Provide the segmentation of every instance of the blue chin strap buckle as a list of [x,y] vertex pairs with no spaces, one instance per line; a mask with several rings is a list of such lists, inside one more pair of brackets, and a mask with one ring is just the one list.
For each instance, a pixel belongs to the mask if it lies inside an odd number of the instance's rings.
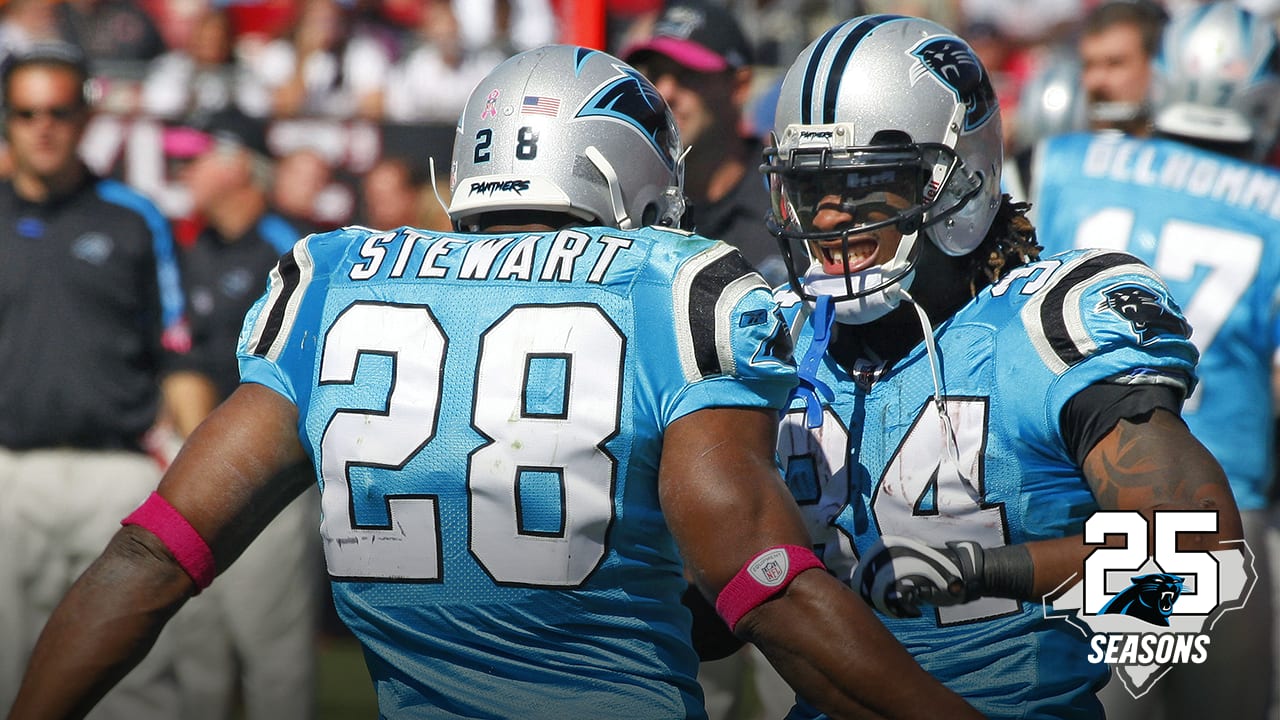
[[792,392],[791,399],[801,398],[805,401],[806,425],[811,429],[821,427],[823,420],[823,399],[829,402],[834,399],[834,394],[830,387],[818,378],[818,369],[826,353],[831,337],[831,331],[834,320],[834,303],[829,295],[821,295],[816,298],[813,310],[806,322],[813,323],[814,333],[810,344],[798,367],[799,384]]

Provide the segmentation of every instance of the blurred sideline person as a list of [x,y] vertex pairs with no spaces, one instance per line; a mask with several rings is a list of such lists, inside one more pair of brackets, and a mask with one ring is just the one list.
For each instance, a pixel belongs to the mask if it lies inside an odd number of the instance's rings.
[[1114,131],[1137,137],[1147,137],[1151,131],[1152,66],[1159,51],[1162,31],[1168,19],[1162,7],[1150,0],[1109,0],[1092,9],[1083,20],[1081,34],[1076,47],[1078,60],[1057,59],[1049,61],[1026,91],[1031,94],[1019,107],[1015,118],[1018,147],[1006,160],[1002,183],[1015,200],[1027,201],[1030,179],[1035,171],[1038,142],[1053,135],[1090,130],[1100,132]]
[[[1089,662],[1089,637],[1062,620],[1047,617],[1043,599],[1080,572],[1093,547],[1083,543],[1084,522],[1095,511],[1197,509],[1217,510],[1218,532],[1185,535],[1186,548],[1212,549],[1240,535],[1239,518],[1223,471],[1177,416],[1184,395],[1194,387],[1195,348],[1165,286],[1129,254],[1079,251],[1044,260],[1022,205],[1001,193],[1002,138],[998,102],[984,68],[965,41],[931,20],[875,14],[839,24],[813,42],[786,72],[775,119],[779,137],[766,165],[775,198],[770,222],[792,267],[792,292],[778,296],[794,325],[801,387],[778,433],[785,476],[827,567],[882,612],[886,625],[926,669],[990,718],[1101,717],[1097,692],[1107,680],[1108,666]],[[1170,321],[1139,332],[1129,318],[1096,299],[1119,282],[1146,296]],[[801,694],[791,720],[826,717]],[[1070,336],[1054,319],[1072,317]]]
[[768,193],[757,169],[762,148],[746,131],[743,114],[751,93],[753,48],[731,11],[705,0],[675,0],[667,5],[655,22],[650,36],[623,49],[622,58],[638,68],[659,89],[674,115],[685,147],[686,189],[692,205],[693,228],[703,236],[724,241],[738,248],[773,288],[787,280],[775,243],[759,222],[768,208]]
[[1030,177],[1035,147],[1043,139],[1057,135],[1088,129],[1087,104],[1081,81],[1081,67],[1079,61],[1069,57],[1056,57],[1043,64],[1026,84],[1012,120],[1015,126],[1012,136],[1011,152],[1006,152],[1001,177],[1003,188],[1015,198],[1023,200],[1026,191],[1024,177]]
[[225,9],[210,5],[204,7],[191,21],[191,28],[182,47],[172,48],[148,64],[138,100],[140,109],[152,116],[183,123],[194,123],[233,107],[236,76],[239,69],[235,61],[232,22]]
[[[315,529],[319,495],[313,488],[285,508],[212,587],[185,605],[174,624],[178,677],[182,692],[184,720],[230,720],[240,706],[246,720],[306,720],[315,716],[317,636],[321,605],[321,550]],[[245,314],[262,293],[268,272],[299,237],[298,231],[268,207],[269,160],[254,148],[258,145],[249,125],[224,114],[205,124],[204,145],[179,176],[205,225],[192,244],[180,253],[192,339],[192,350],[175,366],[174,383],[181,382],[183,391],[173,393],[182,439],[240,384],[235,351]]]
[[1151,78],[1151,64],[1159,49],[1161,33],[1167,17],[1162,7],[1152,0],[1109,0],[1094,8],[1085,17],[1077,47],[1082,67],[1081,82],[1085,93],[1089,128],[1095,130],[1112,129],[1138,136],[1149,135],[1150,112],[1149,97]]
[[[118,520],[157,487],[162,467],[147,453],[147,434],[159,415],[170,366],[187,344],[174,243],[168,221],[148,199],[116,181],[94,176],[76,153],[92,111],[86,96],[87,67],[81,51],[67,44],[36,44],[12,57],[0,73],[4,105],[3,130],[14,165],[13,177],[0,184],[0,408],[0,685],[0,711],[7,711],[17,694],[24,666],[42,627],[62,595],[118,529]],[[178,716],[170,632],[160,636],[153,653],[104,698],[94,717],[128,719]]]
[[[333,167],[319,149],[305,146],[294,149],[275,159],[270,178],[269,203],[273,212],[281,216],[297,230],[297,236],[334,229],[340,224],[320,210],[335,210],[341,208],[341,203],[336,203],[337,208],[322,207],[329,198],[327,191],[334,179]],[[265,157],[265,144],[257,151]]]
[[393,228],[406,225],[435,230],[446,230],[450,228],[447,216],[435,211],[439,206],[430,189],[429,179],[406,159],[389,156],[380,159],[365,173],[360,184],[360,202],[361,224],[377,228]]
[[[362,642],[383,717],[704,717],[688,613],[680,603],[686,571],[740,637],[760,644],[793,684],[836,716],[979,717],[918,667],[861,600],[822,570],[775,466],[776,417],[796,382],[788,332],[767,289],[734,248],[678,229],[682,213],[678,130],[658,92],[638,72],[608,54],[571,46],[548,46],[509,58],[477,87],[458,123],[450,214],[460,233],[349,228],[300,240],[272,271],[269,289],[247,315],[239,346],[242,384],[192,435],[159,486],[66,596],[41,636],[11,720],[62,718],[87,708],[148,646],[170,615],[232,561],[277,511],[318,480],[322,485],[321,536],[338,611]],[[522,114],[530,98],[557,98],[556,112]]]
[[[787,281],[776,243],[760,222],[768,209],[768,193],[758,170],[761,145],[744,130],[744,111],[752,86],[754,49],[731,11],[702,0],[675,0],[666,4],[647,37],[625,48],[621,57],[636,66],[662,94],[675,118],[685,149],[685,190],[691,199],[693,228],[701,235],[734,244],[773,288]],[[703,688],[710,720],[750,720],[743,715],[754,688],[762,717],[781,718],[791,706],[795,694],[755,646],[748,644],[726,657],[712,659],[700,665],[698,679]]]
[[1023,87],[1013,120],[1015,127],[1011,149],[1015,154],[1032,146],[1041,139],[1055,135],[1084,130],[1087,126],[1087,109],[1081,82],[1081,65],[1072,57],[1055,56],[1042,65]]
[[1173,666],[1166,677],[1136,702],[1118,681],[1104,694],[1109,718],[1263,717],[1274,692],[1272,635],[1275,623],[1265,529],[1269,490],[1274,472],[1272,369],[1280,343],[1280,220],[1275,211],[1280,175],[1259,163],[1274,142],[1280,123],[1280,80],[1274,27],[1230,3],[1215,1],[1174,17],[1166,29],[1153,87],[1153,140],[1081,134],[1051,139],[1037,149],[1029,196],[1046,251],[1096,247],[1133,253],[1161,274],[1195,331],[1191,338],[1200,352],[1198,389],[1187,400],[1182,413],[1193,434],[1216,456],[1229,478],[1258,577],[1245,608],[1225,615],[1213,628],[1211,656],[1202,664]]

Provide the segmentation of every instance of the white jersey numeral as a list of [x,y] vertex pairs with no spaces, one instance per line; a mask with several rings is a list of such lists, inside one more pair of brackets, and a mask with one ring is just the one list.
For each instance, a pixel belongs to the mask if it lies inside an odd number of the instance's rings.
[[[932,404],[926,404],[895,452],[875,486],[870,507],[881,534],[907,535],[941,547],[947,540],[974,540],[986,547],[1005,546],[1007,531],[1003,506],[985,501],[982,472],[987,430],[987,399],[950,397],[945,401],[951,427],[955,428],[955,444],[948,440]],[[779,456],[786,467],[785,476],[804,513],[814,544],[824,550],[823,560],[836,576],[847,583],[858,559],[850,539],[865,531],[866,518],[859,519],[862,496],[850,478],[851,452],[848,430],[828,407],[821,428],[806,429],[803,412],[786,415],[779,436]],[[940,626],[1017,612],[1021,603],[1010,599],[986,598],[963,605],[937,609]]]
[[[515,309],[483,335],[473,414],[474,427],[491,441],[470,457],[471,548],[487,571],[499,582],[564,586],[578,586],[603,558],[606,531],[613,516],[614,460],[602,447],[617,432],[622,377],[623,337],[596,307],[581,306],[560,308],[526,307]],[[562,524],[559,531],[525,532],[515,512],[521,504],[517,495],[523,470],[534,470],[559,479]],[[564,363],[566,383],[561,411],[531,417],[519,411],[529,385],[525,364],[535,356]]]
[[849,432],[830,407],[823,407],[823,425],[816,428],[807,428],[805,411],[791,412],[783,417],[778,438],[778,452],[785,469],[784,476],[799,506],[810,535],[812,544],[829,570],[844,583],[850,583],[858,556],[851,540],[856,531],[851,514],[854,510],[852,499],[861,499],[853,489],[849,476],[850,455]]
[[[488,574],[499,584],[573,586],[582,583],[604,557],[606,534],[612,522],[616,461],[603,446],[619,429],[624,338],[598,307],[585,305],[515,307],[482,334],[473,388],[452,388],[473,396],[472,427],[487,440],[470,454],[467,479],[471,552]],[[336,577],[376,580],[439,581],[443,575],[439,511],[432,487],[413,487],[405,492],[365,500],[386,503],[388,522],[380,527],[357,523],[349,473],[354,466],[401,470],[436,436],[449,340],[427,307],[356,303],[339,315],[326,335],[320,371],[320,384],[354,384],[361,355],[383,355],[390,359],[389,386],[370,390],[387,396],[384,410],[336,410],[321,438],[323,530],[329,573]],[[523,515],[526,506],[538,507],[536,522]]]
[[[1178,298],[1188,322],[1194,330],[1190,339],[1202,356],[1257,275],[1263,251],[1263,240],[1259,236],[1178,220],[1169,220],[1163,226],[1157,239],[1153,269],[1169,282],[1190,282],[1202,275],[1191,298]],[[1133,240],[1134,211],[1126,208],[1105,208],[1092,215],[1079,225],[1075,238],[1076,248],[1105,248],[1126,251]],[[1197,410],[1200,399],[1200,384],[1184,404],[1184,411]]]
[[[947,397],[945,405],[954,437],[949,439],[947,429],[931,402],[925,404],[888,464],[872,497],[872,508],[881,533],[910,536],[939,547],[952,540],[973,540],[987,548],[1006,545],[1006,522],[1003,506],[986,503],[984,485],[984,453],[987,435],[988,400],[984,398]],[[989,597],[961,605],[937,608],[939,625],[976,620],[1019,611],[1020,602],[1010,599]]]

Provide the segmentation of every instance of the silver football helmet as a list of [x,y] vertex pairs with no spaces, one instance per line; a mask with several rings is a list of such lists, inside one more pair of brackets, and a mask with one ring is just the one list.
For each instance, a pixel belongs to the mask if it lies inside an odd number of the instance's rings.
[[1081,70],[1079,62],[1066,57],[1051,57],[1027,82],[1021,91],[1014,118],[1014,146],[1019,149],[1029,147],[1044,138],[1070,132],[1087,130],[1089,124],[1084,91],[1081,85]]
[[1280,124],[1280,81],[1277,65],[1280,60],[1275,29],[1266,19],[1255,16],[1232,2],[1217,1],[1196,7],[1172,19],[1164,31],[1162,48],[1155,61],[1153,85],[1154,128],[1157,133],[1210,143],[1255,161],[1261,160],[1275,141]]
[[451,165],[449,217],[459,229],[474,230],[481,214],[512,210],[566,213],[586,223],[628,229],[654,224],[679,226],[685,209],[679,134],[669,109],[658,91],[636,70],[612,55],[582,47],[557,44],[526,51],[501,62],[473,91],[458,121]]
[[[859,17],[836,26],[809,45],[786,73],[779,96],[774,147],[766,151],[763,170],[769,178],[773,203],[769,221],[788,263],[794,289],[808,302],[829,294],[836,302],[836,318],[847,323],[868,323],[895,308],[913,279],[921,232],[945,254],[957,257],[971,252],[983,241],[999,206],[1002,141],[999,107],[989,76],[970,46],[944,27],[926,19],[883,14]],[[904,234],[895,257],[888,262],[851,273],[849,237],[892,225]],[[823,233],[812,226],[819,202],[835,194],[850,204],[853,196],[868,198],[873,206],[864,212],[853,209],[857,224]],[[818,244],[843,241],[842,257],[836,260]],[[882,202],[890,196],[908,201],[906,208]],[[830,272],[843,261],[844,273]]]

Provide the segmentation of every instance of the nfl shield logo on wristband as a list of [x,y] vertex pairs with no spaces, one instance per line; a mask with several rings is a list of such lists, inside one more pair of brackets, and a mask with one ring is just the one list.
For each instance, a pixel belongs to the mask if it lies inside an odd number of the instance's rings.
[[757,556],[749,565],[748,571],[755,580],[766,587],[776,587],[784,581],[788,573],[788,559],[787,554],[783,548],[773,548]]

